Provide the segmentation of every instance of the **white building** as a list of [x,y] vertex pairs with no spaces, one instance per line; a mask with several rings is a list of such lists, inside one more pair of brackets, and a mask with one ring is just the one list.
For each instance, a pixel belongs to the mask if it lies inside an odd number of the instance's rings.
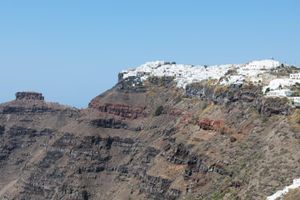
[[298,107],[300,107],[300,97],[293,97],[293,101],[295,106]]
[[300,73],[295,73],[297,74],[290,74],[290,79],[300,79]]
[[291,91],[288,89],[280,89],[276,90],[272,90],[266,93],[268,94],[265,95],[269,96],[273,97],[271,96],[284,97],[288,97],[292,95],[292,91]]

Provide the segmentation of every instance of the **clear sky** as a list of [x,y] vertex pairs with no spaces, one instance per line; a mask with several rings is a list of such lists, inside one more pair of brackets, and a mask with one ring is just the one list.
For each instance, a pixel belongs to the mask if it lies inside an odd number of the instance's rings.
[[43,0],[0,0],[0,103],[13,99],[15,91],[38,91],[43,93],[47,100],[85,108],[90,100],[116,83],[118,72],[129,67],[133,67],[152,60],[164,60],[187,64],[211,64],[242,63],[255,59],[273,58],[288,63],[300,65],[300,0],[157,0]]

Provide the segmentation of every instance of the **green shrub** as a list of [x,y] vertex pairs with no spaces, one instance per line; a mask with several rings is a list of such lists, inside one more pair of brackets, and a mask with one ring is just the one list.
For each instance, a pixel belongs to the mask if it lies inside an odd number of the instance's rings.
[[162,114],[163,110],[164,109],[162,105],[158,107],[157,107],[154,113],[154,116],[158,116]]
[[203,103],[202,105],[201,103],[201,110],[205,110],[209,105],[206,101],[204,102]]

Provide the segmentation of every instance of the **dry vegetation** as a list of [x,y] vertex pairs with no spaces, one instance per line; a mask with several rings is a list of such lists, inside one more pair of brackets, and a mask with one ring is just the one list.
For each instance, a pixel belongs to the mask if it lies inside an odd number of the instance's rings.
[[293,189],[295,190],[291,190],[284,196],[283,200],[299,200],[300,198],[300,189]]
[[289,118],[291,125],[291,126],[294,131],[299,131],[300,129],[300,110],[298,109],[294,111],[294,112]]

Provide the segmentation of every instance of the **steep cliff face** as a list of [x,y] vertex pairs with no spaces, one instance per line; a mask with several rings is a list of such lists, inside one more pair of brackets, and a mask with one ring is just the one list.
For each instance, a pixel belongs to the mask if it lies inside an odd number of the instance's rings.
[[299,121],[300,117],[299,111],[284,98],[264,96],[261,85],[245,82],[241,84],[212,84],[210,79],[187,85],[185,89],[179,87],[173,76],[150,76],[144,80],[140,76],[126,77],[121,74],[116,86],[92,100],[88,108],[80,110],[56,104],[45,102],[42,95],[31,93],[18,93],[16,100],[0,105],[0,199],[62,199],[66,200],[119,199],[263,199],[292,182],[300,173]]

